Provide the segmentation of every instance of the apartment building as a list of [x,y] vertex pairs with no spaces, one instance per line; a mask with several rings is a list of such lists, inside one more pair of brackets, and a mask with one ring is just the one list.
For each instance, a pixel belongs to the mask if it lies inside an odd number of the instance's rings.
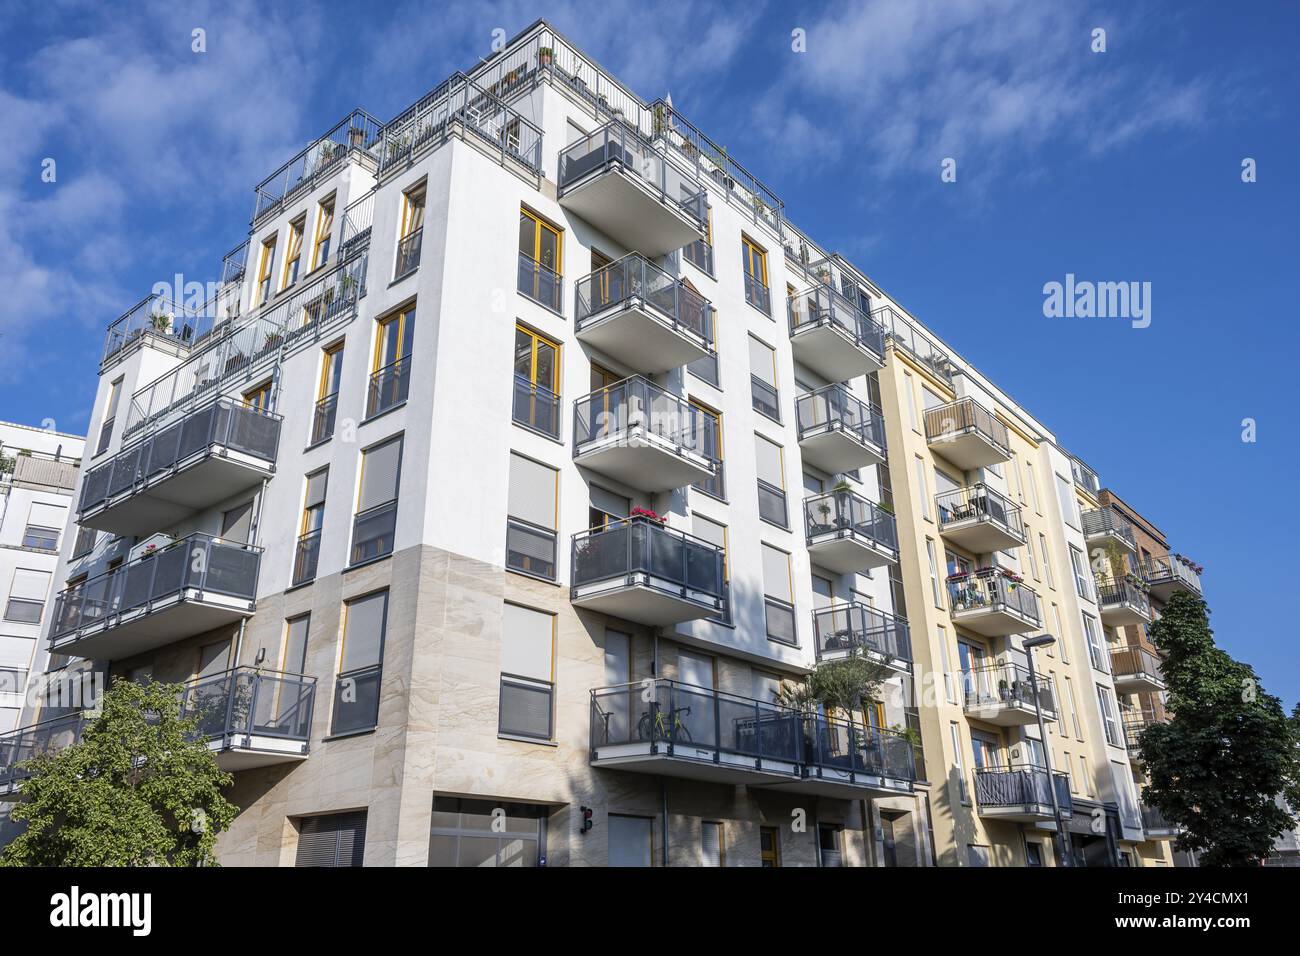
[[70,434],[0,421],[0,735],[19,725],[30,677],[36,663],[38,642],[57,566],[61,540],[69,521],[69,511],[84,439]]
[[[55,574],[58,591],[42,631],[51,671],[90,668],[113,679],[183,681],[185,706],[234,783],[240,815],[218,846],[224,863],[268,865],[1054,865],[1058,813],[1069,859],[1090,865],[1144,862],[1142,830],[1082,515],[1100,504],[1052,433],[853,266],[793,227],[778,196],[663,99],[647,103],[540,20],[470,72],[455,74],[386,123],[357,109],[258,186],[250,232],[223,261],[220,294],[198,309],[150,295],[109,327],[91,426],[91,448]],[[851,712],[794,706],[785,695],[819,665],[858,654],[885,665],[879,696]],[[85,715],[28,713],[0,761],[75,737]],[[1026,653],[1023,638],[1047,632],[1056,644]],[[21,773],[0,791],[18,797]]]

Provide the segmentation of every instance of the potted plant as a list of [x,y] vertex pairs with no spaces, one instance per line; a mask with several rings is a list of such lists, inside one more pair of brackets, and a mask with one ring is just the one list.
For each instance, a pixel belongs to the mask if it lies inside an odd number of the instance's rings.
[[550,67],[553,63],[553,49],[550,47],[540,47],[538,53],[538,59],[539,67],[545,68]]
[[171,331],[174,319],[174,313],[163,312],[160,310],[152,313],[149,320],[151,328],[156,332],[165,334]]
[[653,510],[640,507],[633,507],[630,512],[629,517],[642,519],[654,522],[663,526],[666,521],[666,516],[662,516],[658,514]]

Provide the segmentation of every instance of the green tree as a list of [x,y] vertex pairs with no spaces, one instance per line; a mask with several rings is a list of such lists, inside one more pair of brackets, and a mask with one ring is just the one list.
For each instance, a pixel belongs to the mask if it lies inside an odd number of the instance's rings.
[[12,817],[28,826],[0,855],[0,864],[8,866],[195,866],[216,864],[213,849],[218,834],[229,827],[238,810],[221,792],[233,782],[230,774],[222,772],[204,741],[195,739],[194,719],[180,717],[180,685],[118,681],[103,697],[101,715],[87,724],[80,743],[57,752],[35,757],[26,765],[33,775],[22,784],[21,800],[13,808]]
[[850,712],[863,704],[879,700],[879,688],[891,673],[886,664],[856,653],[850,657],[820,664],[809,673],[804,683],[788,686],[781,691],[780,700],[782,704],[806,713],[814,712],[819,704],[829,711],[836,710]]
[[1182,829],[1176,845],[1180,850],[1197,852],[1202,866],[1240,866],[1256,864],[1269,853],[1275,837],[1295,824],[1274,798],[1295,790],[1300,774],[1295,726],[1276,697],[1264,692],[1252,667],[1237,661],[1215,645],[1203,600],[1188,591],[1177,591],[1150,630],[1151,640],[1165,655],[1163,668],[1172,720],[1146,728],[1139,742],[1150,779],[1143,798]]

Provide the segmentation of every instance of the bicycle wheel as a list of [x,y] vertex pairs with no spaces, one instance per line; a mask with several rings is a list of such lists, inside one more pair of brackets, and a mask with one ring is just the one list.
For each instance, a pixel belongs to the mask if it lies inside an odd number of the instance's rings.
[[689,728],[684,722],[678,721],[675,726],[675,732],[674,739],[678,742],[693,742]]
[[639,740],[646,741],[653,739],[653,722],[650,714],[643,714],[638,722],[637,731]]

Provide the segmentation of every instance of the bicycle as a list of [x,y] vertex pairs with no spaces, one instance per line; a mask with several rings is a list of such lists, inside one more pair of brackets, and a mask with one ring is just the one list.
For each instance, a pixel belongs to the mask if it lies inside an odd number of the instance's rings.
[[682,716],[689,717],[691,711],[689,707],[677,708],[666,711],[653,704],[651,711],[643,714],[638,723],[638,735],[641,740],[665,740],[690,742],[692,738],[688,726],[682,721]]

